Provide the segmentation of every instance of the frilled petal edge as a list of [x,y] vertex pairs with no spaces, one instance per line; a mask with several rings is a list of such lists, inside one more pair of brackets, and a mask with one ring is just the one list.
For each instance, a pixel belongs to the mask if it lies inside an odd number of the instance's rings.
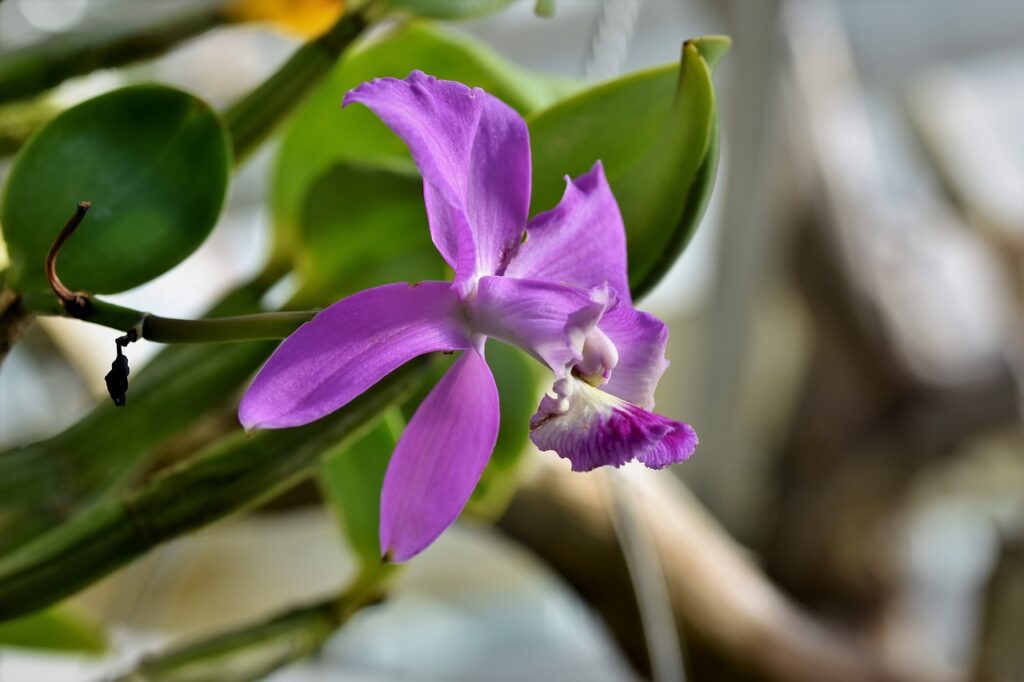
[[686,459],[692,455],[698,443],[694,430],[688,425],[642,409],[575,378],[565,378],[555,382],[553,395],[545,395],[530,424],[530,438],[539,449],[555,451],[559,456],[569,460],[574,471],[588,471],[603,465],[620,466],[635,459],[652,468],[661,468]]

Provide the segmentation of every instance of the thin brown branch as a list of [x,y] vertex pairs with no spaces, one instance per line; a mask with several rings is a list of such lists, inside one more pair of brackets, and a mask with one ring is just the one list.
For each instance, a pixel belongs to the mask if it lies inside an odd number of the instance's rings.
[[[811,617],[781,593],[681,484],[669,475],[640,471],[632,478],[638,514],[646,525],[664,572],[675,618],[701,643],[764,679],[792,682],[908,682],[940,679],[937,673],[910,669],[905,662],[888,660],[882,653]],[[566,579],[608,622],[610,630],[636,665],[644,671],[641,628],[615,622],[630,613],[626,603],[632,599],[629,581],[616,539],[599,473],[579,475],[553,465],[540,468],[527,477],[498,527],[534,551]]]
[[88,294],[84,292],[73,292],[61,281],[57,273],[57,259],[61,249],[83,220],[91,205],[90,201],[83,201],[78,204],[74,213],[56,237],[49,251],[46,259],[45,268],[47,279],[54,293],[71,316],[80,317],[88,313],[90,302]]

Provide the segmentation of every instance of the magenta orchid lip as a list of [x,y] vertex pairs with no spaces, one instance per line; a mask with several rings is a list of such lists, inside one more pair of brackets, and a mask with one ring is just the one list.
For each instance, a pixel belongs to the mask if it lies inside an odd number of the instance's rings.
[[331,305],[287,338],[266,362],[243,397],[238,416],[246,429],[290,427],[308,423],[339,409],[402,364],[426,352],[459,350],[464,352],[418,408],[395,448],[382,489],[380,543],[386,558],[404,562],[432,543],[458,516],[480,478],[496,443],[500,415],[497,389],[483,354],[489,337],[519,347],[550,368],[556,377],[551,394],[544,396],[530,424],[530,437],[541,450],[553,450],[579,472],[635,460],[655,469],[689,458],[698,444],[691,426],[653,413],[655,388],[668,363],[664,356],[668,333],[663,321],[633,308],[626,273],[626,237],[620,211],[599,161],[585,174],[569,180],[559,205],[528,220],[531,180],[529,134],[522,116],[483,90],[413,72],[404,80],[385,78],[362,84],[347,94],[343,104],[365,104],[406,142],[423,178],[425,204],[433,242],[455,273],[454,282],[395,283],[362,291]]

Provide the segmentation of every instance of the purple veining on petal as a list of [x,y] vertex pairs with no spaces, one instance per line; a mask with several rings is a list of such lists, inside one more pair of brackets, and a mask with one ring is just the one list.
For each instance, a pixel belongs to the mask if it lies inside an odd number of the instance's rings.
[[555,382],[555,395],[545,395],[536,413],[531,420],[531,439],[541,450],[553,450],[561,457],[570,460],[573,471],[588,471],[603,465],[619,466],[636,459],[656,469],[689,457],[696,445],[696,436],[688,425],[671,420],[623,401],[577,379],[562,379]]
[[545,280],[589,289],[607,281],[626,304],[631,302],[626,265],[626,236],[619,208],[605,177],[602,164],[598,161],[590,171],[574,179],[566,177],[567,187],[560,202],[554,209],[536,215],[527,226],[527,240],[516,248],[503,274],[511,277]]
[[345,95],[343,107],[356,101],[369,107],[407,144],[424,180],[425,201],[434,244],[456,272],[456,284],[470,283],[478,276],[498,272],[510,251],[520,241],[529,210],[531,168],[528,131],[521,116],[498,99],[478,88],[472,89],[460,83],[436,79],[414,70],[406,79],[382,78],[361,85]]
[[664,417],[660,417],[664,422],[672,427],[671,431],[654,446],[636,458],[650,468],[659,469],[686,460],[694,453],[699,443],[699,439],[693,427],[686,423],[672,420]]

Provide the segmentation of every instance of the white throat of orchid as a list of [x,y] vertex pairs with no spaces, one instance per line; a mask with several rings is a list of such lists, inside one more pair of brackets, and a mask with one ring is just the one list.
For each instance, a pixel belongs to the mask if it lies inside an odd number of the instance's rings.
[[618,363],[618,352],[616,347],[609,337],[598,328],[594,327],[587,336],[584,342],[582,350],[582,360],[572,368],[572,375],[592,386],[599,387],[610,379],[612,371]]

